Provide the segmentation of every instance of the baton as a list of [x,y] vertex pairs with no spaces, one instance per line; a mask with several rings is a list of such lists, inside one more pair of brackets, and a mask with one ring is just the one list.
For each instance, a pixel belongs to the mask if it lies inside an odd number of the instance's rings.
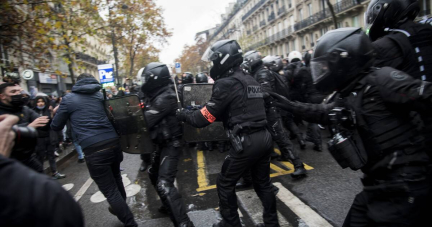
[[171,77],[173,81],[176,95],[177,100],[178,110],[181,110],[182,108],[182,107],[179,97],[177,88],[176,83],[173,77]]

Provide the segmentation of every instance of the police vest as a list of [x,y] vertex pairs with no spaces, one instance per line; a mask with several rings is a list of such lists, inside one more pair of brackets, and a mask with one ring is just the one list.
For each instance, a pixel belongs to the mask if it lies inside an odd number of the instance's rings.
[[350,109],[354,110],[356,114],[357,126],[367,152],[369,159],[379,159],[379,158],[397,150],[404,150],[405,153],[409,154],[414,153],[423,149],[423,142],[424,138],[419,133],[409,117],[409,111],[406,112],[400,111],[402,113],[394,113],[397,111],[392,111],[386,107],[379,106],[379,104],[375,105],[374,110],[364,111],[364,106],[369,102],[374,102],[374,99],[379,99],[379,97],[373,98],[367,100],[363,98],[364,94],[375,88],[370,88],[375,85],[372,84],[373,80],[368,80],[367,77],[378,77],[380,72],[382,71],[378,70],[370,74],[360,81],[362,85],[360,89],[356,89],[357,92],[352,92],[346,100],[345,105]]
[[247,124],[251,124],[265,120],[266,118],[263,95],[262,89],[259,83],[252,77],[243,73],[236,73],[231,77],[239,81],[242,85],[244,90],[240,105],[231,105],[229,109],[229,116],[228,127],[232,128],[234,125],[238,124],[243,125]]
[[[416,79],[420,79],[426,81],[432,82],[432,26],[428,24],[414,23],[409,25],[409,27],[402,26],[401,25],[402,29],[385,29],[388,31],[393,32],[386,36],[396,42],[402,50],[404,55],[404,59],[406,59],[405,67],[398,69],[407,73]],[[407,37],[407,39],[401,38],[400,33]]]

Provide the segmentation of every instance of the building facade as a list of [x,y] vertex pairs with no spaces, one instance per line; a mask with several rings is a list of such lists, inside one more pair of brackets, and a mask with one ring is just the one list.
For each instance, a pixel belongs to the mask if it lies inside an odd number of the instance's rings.
[[[289,52],[296,50],[301,51],[308,50],[313,48],[317,40],[329,30],[336,29],[326,0],[249,0],[242,2],[242,9],[237,12],[243,12],[241,19],[241,25],[236,25],[242,33],[241,37],[237,38],[240,44],[245,51],[255,49],[263,53],[263,55],[278,55],[284,57],[288,56]],[[337,27],[364,27],[364,15],[370,0],[330,0],[337,18]],[[427,16],[431,16],[431,12],[432,0],[419,0],[421,10],[419,17]],[[234,24],[236,26],[235,16],[232,21],[227,20],[219,27],[221,31],[227,31],[225,24],[229,25]],[[219,33],[212,35],[210,33],[210,43],[215,42],[223,37]],[[227,37],[235,39],[237,37]]]

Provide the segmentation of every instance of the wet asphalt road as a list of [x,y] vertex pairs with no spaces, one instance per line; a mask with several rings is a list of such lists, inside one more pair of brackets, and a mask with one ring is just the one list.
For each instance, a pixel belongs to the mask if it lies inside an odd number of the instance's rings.
[[[312,150],[313,145],[309,143],[306,150],[299,151],[299,145],[295,144],[300,153],[301,160],[311,167],[306,178],[294,179],[290,176],[289,164],[272,160],[272,182],[282,189],[278,195],[278,204],[279,218],[282,226],[324,226],[315,221],[321,219],[331,226],[341,226],[355,196],[361,189],[360,172],[355,172],[349,169],[342,170],[333,159],[328,151],[318,152]],[[199,151],[194,147],[185,146],[179,163],[176,183],[187,207],[189,216],[196,226],[210,226],[219,219],[217,191],[214,187],[218,173],[226,153],[219,153],[216,149],[212,151]],[[129,183],[130,192],[140,186],[134,195],[128,197],[127,201],[133,212],[140,226],[172,226],[169,217],[156,211],[161,204],[157,195],[148,178],[147,174],[139,171],[141,161],[139,155],[124,154],[124,160],[121,166],[124,170],[121,174],[126,174],[124,182]],[[91,181],[86,165],[77,163],[76,156],[59,168],[61,172],[67,174],[67,178],[58,181],[63,185],[74,184],[69,191],[76,198],[80,197],[78,201],[84,213],[86,226],[95,226],[112,227],[123,226],[119,220],[108,212],[108,202],[104,201],[95,203],[91,201],[91,197],[99,191],[95,183]],[[253,226],[260,221],[262,209],[258,199],[252,189],[238,190],[240,208],[239,213],[245,226]],[[294,200],[285,193],[286,191],[293,196]],[[327,140],[324,130],[322,139]],[[301,204],[295,203],[299,198]]]

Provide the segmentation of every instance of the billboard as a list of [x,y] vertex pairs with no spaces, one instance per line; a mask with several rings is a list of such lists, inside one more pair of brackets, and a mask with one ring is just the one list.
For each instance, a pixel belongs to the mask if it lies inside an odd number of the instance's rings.
[[104,64],[102,65],[98,65],[98,69],[100,82],[101,84],[108,83],[113,83],[115,80],[114,76],[113,65],[111,64]]

